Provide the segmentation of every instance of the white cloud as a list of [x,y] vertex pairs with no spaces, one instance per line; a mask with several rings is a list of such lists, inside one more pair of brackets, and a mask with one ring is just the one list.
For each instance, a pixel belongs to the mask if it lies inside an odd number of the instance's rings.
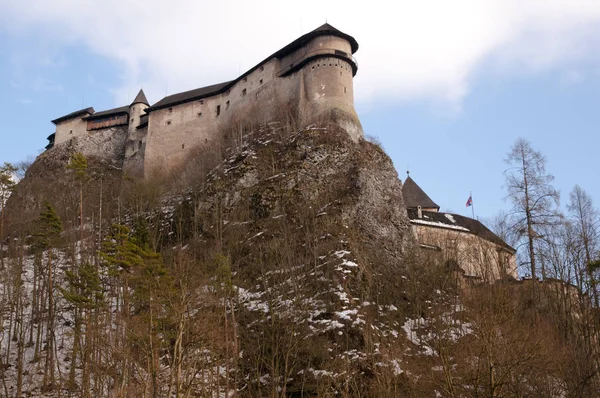
[[63,45],[83,45],[92,51],[117,61],[122,71],[122,84],[114,89],[116,103],[125,102],[130,93],[143,86],[153,102],[165,94],[194,88],[234,78],[300,35],[328,21],[337,28],[354,36],[361,46],[358,52],[359,71],[355,81],[357,102],[385,99],[429,99],[449,101],[456,106],[469,90],[469,83],[479,68],[495,68],[501,73],[533,73],[543,70],[566,67],[573,69],[573,64],[598,57],[597,43],[600,38],[600,2],[589,0],[490,0],[418,1],[410,0],[332,1],[306,0],[300,3],[274,0],[250,1],[124,0],[23,0],[0,5],[0,20],[11,33],[22,35],[44,35]]

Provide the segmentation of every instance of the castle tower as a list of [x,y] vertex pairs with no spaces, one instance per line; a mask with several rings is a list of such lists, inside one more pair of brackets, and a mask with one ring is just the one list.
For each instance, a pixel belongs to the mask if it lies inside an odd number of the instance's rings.
[[135,131],[140,124],[141,117],[145,114],[144,110],[150,106],[142,88],[137,95],[129,107],[129,118],[128,133],[130,137]]
[[276,76],[282,79],[295,79],[299,85],[297,92],[299,115],[304,125],[334,120],[353,140],[357,140],[363,136],[362,128],[354,107],[353,88],[353,78],[357,72],[358,66],[353,54],[358,50],[358,43],[353,37],[341,31],[326,23],[314,30],[302,36],[273,55],[280,60],[280,69]]

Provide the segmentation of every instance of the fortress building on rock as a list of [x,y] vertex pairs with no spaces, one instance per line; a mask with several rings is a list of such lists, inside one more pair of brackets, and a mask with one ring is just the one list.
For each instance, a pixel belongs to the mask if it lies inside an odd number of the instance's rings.
[[488,282],[501,279],[518,277],[516,259],[516,250],[476,219],[466,217],[459,214],[440,212],[440,208],[420,187],[408,174],[402,186],[403,198],[416,240],[423,252],[429,253],[431,260],[441,262],[467,280],[484,281]]
[[266,122],[276,119],[283,112],[290,112],[304,125],[332,119],[356,141],[364,134],[354,107],[353,80],[359,66],[353,56],[359,47],[355,39],[328,24],[324,25],[298,38],[234,80],[167,96],[151,106],[142,89],[130,105],[99,112],[86,108],[55,119],[56,132],[49,136],[48,149],[79,137],[100,136],[114,138],[114,147],[125,146],[121,150],[124,171],[130,175],[149,178],[181,166],[191,151],[204,147],[208,150],[211,144],[226,128],[250,118]]

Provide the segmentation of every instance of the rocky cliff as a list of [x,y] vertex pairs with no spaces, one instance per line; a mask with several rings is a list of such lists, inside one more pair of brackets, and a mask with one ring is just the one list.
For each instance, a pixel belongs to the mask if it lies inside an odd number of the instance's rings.
[[[97,136],[94,142],[73,141],[42,154],[34,163],[10,201],[8,211],[13,236],[20,236],[27,245],[24,219],[32,221],[27,228],[34,231],[37,215],[46,201],[53,205],[63,220],[64,235],[76,241],[82,235],[85,241],[58,247],[54,280],[60,286],[68,286],[68,275],[85,257],[101,266],[99,234],[108,234],[110,224],[120,220],[135,230],[134,221],[142,218],[149,227],[151,246],[163,255],[167,268],[174,268],[183,257],[197,268],[184,278],[198,283],[185,289],[195,299],[187,304],[194,314],[185,323],[192,326],[222,306],[223,318],[212,321],[217,334],[229,336],[227,341],[209,347],[219,367],[227,367],[227,375],[217,374],[212,382],[200,381],[189,386],[193,392],[217,383],[223,387],[229,378],[228,389],[243,388],[257,396],[275,387],[297,395],[302,390],[318,395],[332,393],[351,377],[368,378],[376,361],[398,377],[398,362],[387,356],[385,347],[393,346],[404,312],[397,309],[406,301],[403,279],[404,259],[412,241],[409,222],[403,204],[400,181],[388,156],[377,146],[365,141],[352,143],[344,132],[328,127],[296,131],[275,124],[241,138],[222,152],[222,159],[206,174],[207,163],[197,161],[170,180],[185,179],[186,184],[163,185],[154,201],[144,194],[151,185],[120,180],[119,163],[122,145]],[[88,157],[90,176],[83,187],[85,231],[78,231],[78,185],[67,165],[73,152],[97,154],[99,145],[112,156]],[[56,372],[68,374],[71,363],[60,360],[61,355],[68,357],[74,341],[66,326],[76,321],[69,312],[70,304],[57,288],[52,294],[56,297],[60,340]],[[35,255],[30,255],[24,263],[24,299],[31,303],[35,288]],[[225,303],[213,283],[225,268],[231,289]],[[41,388],[42,378],[31,367],[27,383],[31,391]],[[189,352],[181,359],[186,368],[201,359]],[[8,367],[10,384],[14,386],[16,367]],[[369,384],[346,387],[367,391]],[[158,376],[164,384],[169,370]],[[40,323],[36,327],[44,331],[50,326]],[[111,327],[106,323],[104,333],[110,334]],[[118,352],[112,350],[108,357],[116,358]],[[36,322],[30,311],[27,322]],[[26,353],[36,348],[26,347]],[[98,212],[103,204],[104,214]]]
[[[557,299],[558,288],[539,288],[545,299],[534,309],[529,290],[514,282],[457,289],[457,282],[443,261],[433,261],[415,248],[396,170],[381,148],[366,141],[353,142],[333,125],[299,130],[275,122],[265,127],[224,135],[214,150],[194,153],[182,168],[162,181],[133,181],[120,171],[123,143],[97,136],[95,141],[71,141],[39,156],[17,188],[6,208],[7,235],[2,245],[0,359],[1,392],[3,396],[162,397],[251,397],[524,396],[594,396],[598,361],[592,337],[576,332],[587,324],[573,293]],[[67,166],[75,153],[88,154],[85,170]],[[112,156],[95,157],[99,147]]]

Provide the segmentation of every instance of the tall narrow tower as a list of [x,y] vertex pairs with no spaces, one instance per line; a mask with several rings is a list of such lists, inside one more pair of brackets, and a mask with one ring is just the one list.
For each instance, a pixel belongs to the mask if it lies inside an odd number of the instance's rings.
[[142,88],[139,92],[131,104],[129,108],[129,119],[128,131],[129,137],[136,131],[136,127],[140,125],[140,118],[145,114],[144,110],[150,106],[148,102]]

